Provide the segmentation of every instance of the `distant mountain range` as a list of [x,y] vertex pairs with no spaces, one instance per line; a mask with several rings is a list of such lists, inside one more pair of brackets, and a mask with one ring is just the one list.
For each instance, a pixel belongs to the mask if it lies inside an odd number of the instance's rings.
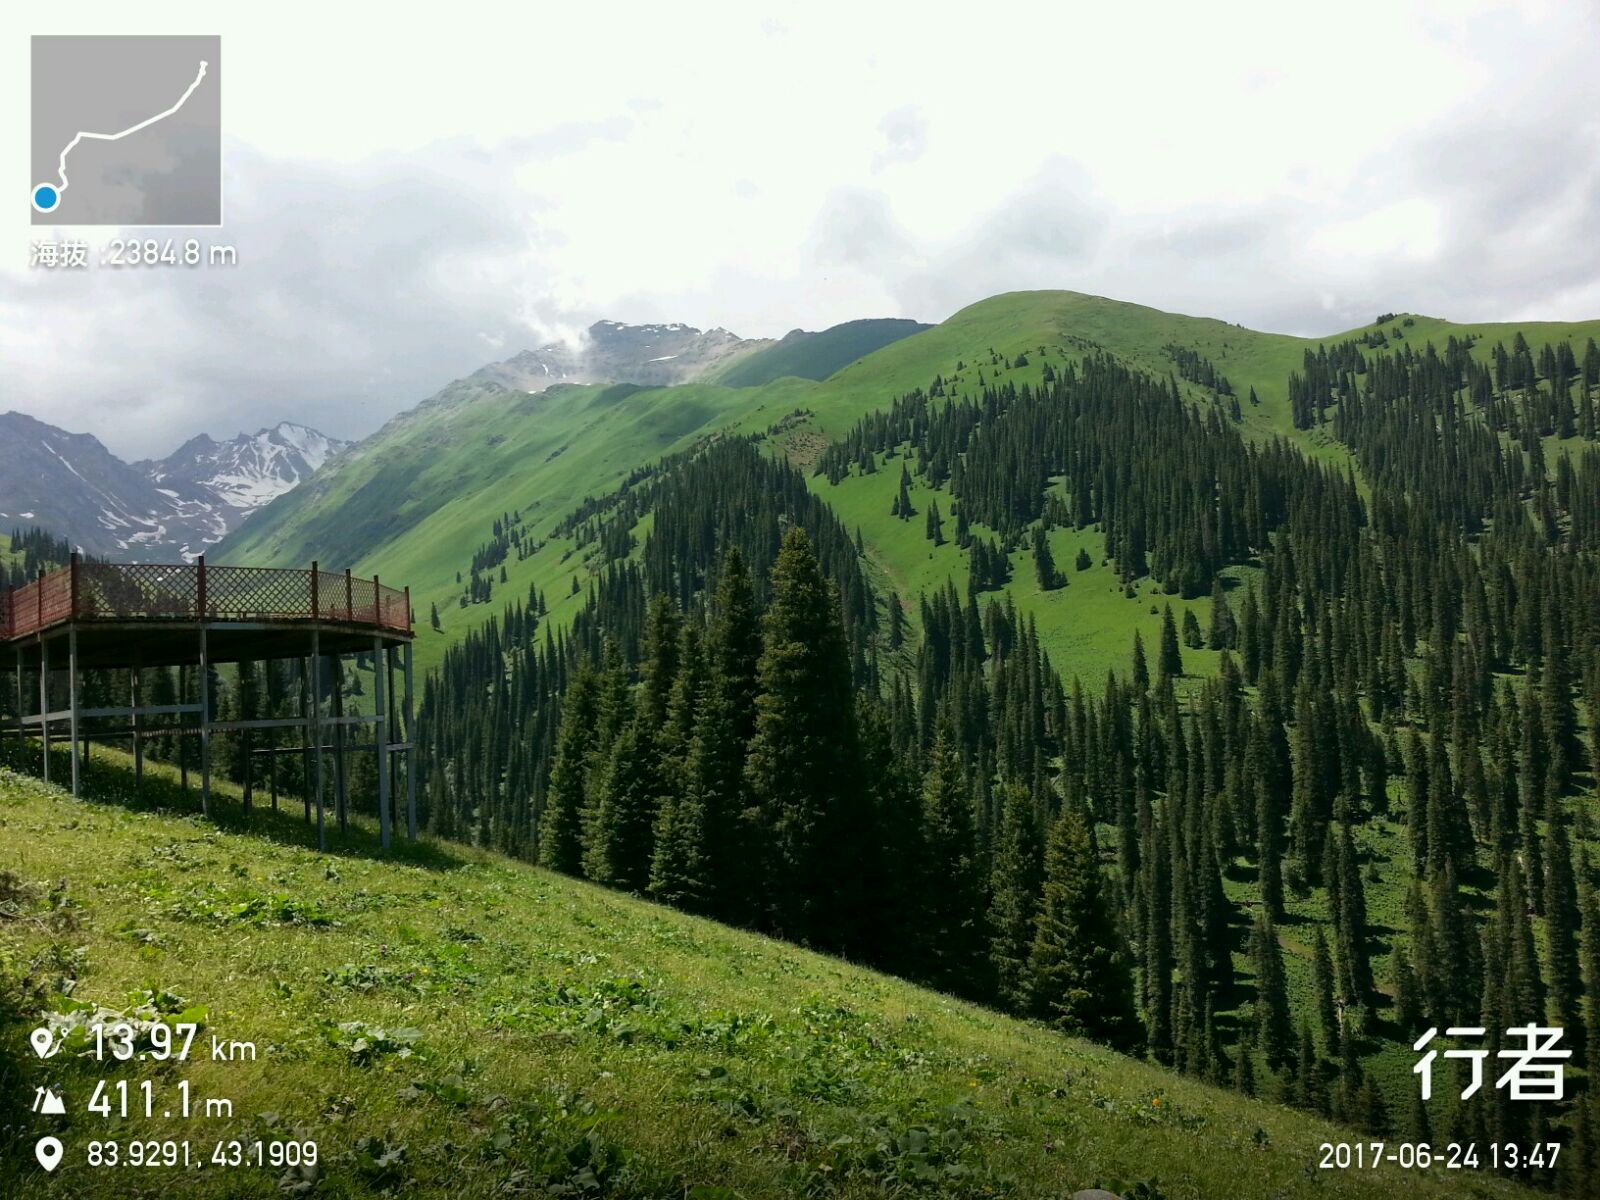
[[482,368],[472,378],[527,392],[539,392],[557,383],[630,383],[649,386],[664,386],[692,381],[723,365],[774,344],[768,339],[744,339],[722,328],[705,331],[679,323],[634,325],[600,320],[575,342],[555,341]]
[[[0,443],[12,448],[0,461],[0,528],[40,526],[85,552],[118,560],[149,561],[192,559],[237,529],[245,518],[292,490],[350,445],[303,426],[287,423],[219,442],[202,433],[163,459],[124,463],[91,435],[70,433],[14,411],[0,416]],[[492,396],[529,399],[556,385],[621,384],[655,388],[699,382],[747,389],[788,376],[821,381],[849,362],[928,327],[912,320],[856,320],[818,332],[794,330],[781,339],[747,339],[720,328],[704,330],[680,323],[635,325],[600,320],[573,341],[553,341],[485,366],[392,421],[386,430]],[[326,538],[323,550],[334,557],[373,532],[354,524]],[[414,478],[391,481],[401,497],[418,482]]]
[[113,454],[93,435],[70,433],[19,412],[0,413],[0,441],[8,450],[0,459],[0,526],[39,527],[66,538],[83,552],[123,561],[175,561],[203,554],[252,512],[298,485],[347,445],[306,427],[288,422],[220,442],[205,435],[194,437],[165,459],[127,463]]
[[607,320],[595,323],[576,342],[555,341],[484,367],[468,378],[473,382],[498,384],[514,390],[537,393],[555,384],[633,384],[652,388],[699,381],[739,387],[757,386],[785,376],[820,380],[860,357],[930,326],[906,319],[867,319],[848,322],[817,332],[795,329],[780,339],[745,339],[721,328],[704,331],[681,323],[632,325]]

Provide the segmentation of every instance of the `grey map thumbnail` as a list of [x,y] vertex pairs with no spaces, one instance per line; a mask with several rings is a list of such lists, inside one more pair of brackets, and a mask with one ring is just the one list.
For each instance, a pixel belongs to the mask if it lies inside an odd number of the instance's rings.
[[30,214],[33,225],[216,226],[222,223],[221,138],[221,39],[217,36],[48,36],[32,37]]

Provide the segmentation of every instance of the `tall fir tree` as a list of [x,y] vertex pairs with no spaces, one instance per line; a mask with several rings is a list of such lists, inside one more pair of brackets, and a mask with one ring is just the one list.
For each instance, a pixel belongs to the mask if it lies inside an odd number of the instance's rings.
[[625,725],[614,740],[591,801],[584,853],[584,867],[587,878],[622,890],[643,892],[648,886],[653,850],[653,830],[661,785],[655,739],[642,713]]
[[586,782],[595,745],[599,684],[593,671],[586,664],[576,672],[562,701],[562,715],[540,827],[539,863],[549,869],[568,874],[578,874],[582,871]]
[[1294,1048],[1287,980],[1275,926],[1269,914],[1262,912],[1258,917],[1252,936],[1251,955],[1256,991],[1254,1006],[1254,1022],[1257,1045],[1272,1068],[1277,1069],[1292,1059]]
[[1029,967],[1033,1011],[1057,1027],[1126,1049],[1137,1045],[1140,1031],[1133,1000],[1132,977],[1106,891],[1088,825],[1077,805],[1065,803],[1051,830],[1044,857],[1044,883]]
[[1033,801],[1021,785],[1011,784],[1002,789],[1000,825],[996,839],[990,886],[990,962],[996,993],[1002,1004],[1013,1011],[1026,1011],[1029,999],[1028,965],[1042,881],[1041,849]]
[[957,746],[946,721],[941,723],[927,762],[920,817],[921,849],[920,910],[921,974],[934,988],[976,996],[988,995],[987,967],[982,900],[983,890],[976,861],[971,804]]
[[860,840],[855,837],[864,809],[850,659],[842,625],[837,591],[824,576],[807,535],[797,527],[787,532],[772,571],[762,650],[757,673],[756,722],[747,760],[746,779],[751,799],[761,814],[770,847],[771,919],[775,927],[796,940],[848,950],[862,938],[867,917],[858,900]]

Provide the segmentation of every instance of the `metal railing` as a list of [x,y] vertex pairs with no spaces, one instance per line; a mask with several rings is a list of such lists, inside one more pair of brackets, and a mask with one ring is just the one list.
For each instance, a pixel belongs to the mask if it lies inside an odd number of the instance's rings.
[[335,621],[409,634],[412,630],[409,590],[383,586],[377,577],[370,579],[323,571],[314,563],[309,570],[206,565],[203,556],[193,564],[172,565],[83,562],[75,557],[69,566],[40,574],[36,580],[17,588],[0,589],[0,641],[13,640],[70,621]]

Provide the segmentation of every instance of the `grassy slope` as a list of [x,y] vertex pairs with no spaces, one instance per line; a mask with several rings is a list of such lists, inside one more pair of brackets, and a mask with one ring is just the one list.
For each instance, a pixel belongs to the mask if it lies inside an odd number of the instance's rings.
[[[1036,381],[1046,357],[1057,361],[1097,344],[1154,373],[1172,370],[1164,345],[1189,345],[1216,363],[1243,396],[1254,385],[1262,403],[1245,407],[1244,429],[1252,437],[1291,436],[1310,453],[1343,463],[1348,455],[1322,431],[1293,431],[1285,383],[1308,349],[1349,335],[1307,340],[1070,292],[1024,292],[1001,295],[966,308],[938,326],[895,342],[817,382],[787,377],[759,387],[733,389],[702,383],[667,389],[558,388],[539,396],[469,389],[400,417],[363,448],[249,521],[216,555],[219,560],[287,565],[318,558],[336,569],[349,565],[411,586],[420,626],[419,666],[429,669],[455,639],[501,611],[503,601],[542,587],[559,624],[582,602],[569,597],[574,576],[585,586],[589,569],[558,539],[528,561],[508,563],[508,585],[489,603],[459,609],[456,578],[501,512],[519,507],[535,536],[542,536],[584,496],[605,494],[632,470],[720,429],[760,433],[800,408],[806,411],[773,441],[804,467],[862,416],[941,374],[972,395],[997,373],[989,354],[1031,353],[1030,363],[1007,377]],[[1053,659],[1065,672],[1098,681],[1109,664],[1122,664],[1135,627],[1149,637],[1160,621],[1147,610],[1166,598],[1142,594],[1132,602],[1118,597],[1107,570],[1073,574],[1069,589],[1041,596],[1033,585],[1031,565],[1019,554],[1012,594],[1036,618]],[[812,485],[837,506],[848,527],[860,526],[879,579],[909,599],[951,574],[965,585],[965,564],[952,548],[930,555],[921,519],[901,523],[887,518],[899,469],[832,486],[815,477]],[[1482,353],[1517,326],[1463,326],[1415,317],[1407,340],[1442,344],[1451,333],[1480,333]],[[1600,336],[1600,323],[1527,325],[1529,341]],[[1056,560],[1065,569],[1076,551],[1072,535],[1057,531]],[[429,606],[438,603],[444,632],[427,630]],[[1195,604],[1203,628],[1208,603]]]
[[[929,1128],[966,1175],[947,1177],[948,1195],[1062,1196],[1092,1183],[1157,1179],[1166,1197],[1517,1195],[1516,1188],[1459,1175],[1315,1170],[1319,1144],[1339,1133],[1306,1115],[1198,1084],[1093,1046],[830,959],[463,848],[425,845],[377,857],[367,826],[323,856],[294,817],[258,812],[248,823],[225,801],[222,826],[132,802],[119,756],[97,750],[90,785],[108,802],[77,802],[32,780],[0,772],[0,838],[6,865],[35,887],[22,920],[0,923],[0,948],[76,974],[75,998],[121,1009],[133,989],[166,988],[208,1009],[206,1034],[256,1042],[260,1061],[129,1072],[169,1090],[187,1076],[196,1095],[233,1099],[233,1121],[190,1120],[179,1131],[135,1123],[113,1130],[80,1109],[95,1080],[118,1070],[58,1057],[49,1073],[78,1112],[47,1124],[68,1145],[68,1166],[47,1180],[15,1156],[0,1156],[0,1192],[42,1197],[126,1197],[130,1174],[81,1168],[90,1137],[185,1136],[207,1151],[218,1137],[314,1136],[326,1168],[320,1196],[368,1195],[380,1185],[422,1197],[495,1195],[523,1170],[528,1186],[590,1129],[573,1095],[599,1106],[598,1139],[633,1156],[622,1194],[683,1195],[685,1186],[725,1185],[740,1197],[885,1194],[884,1172],[913,1170],[916,1156],[900,1152]],[[278,1171],[138,1172],[150,1196],[278,1196]],[[418,1031],[416,1058],[379,1051],[363,1062],[332,1028],[342,1021]],[[147,789],[167,805],[182,806],[175,784],[157,768]],[[387,1176],[373,1160],[403,1146]],[[41,897],[60,880],[59,891],[52,920]]]
[[708,376],[705,381],[733,387],[759,386],[784,377],[823,380],[845,366],[894,342],[930,327],[908,319],[885,318],[850,321],[816,333],[796,331],[773,345],[741,358]]

